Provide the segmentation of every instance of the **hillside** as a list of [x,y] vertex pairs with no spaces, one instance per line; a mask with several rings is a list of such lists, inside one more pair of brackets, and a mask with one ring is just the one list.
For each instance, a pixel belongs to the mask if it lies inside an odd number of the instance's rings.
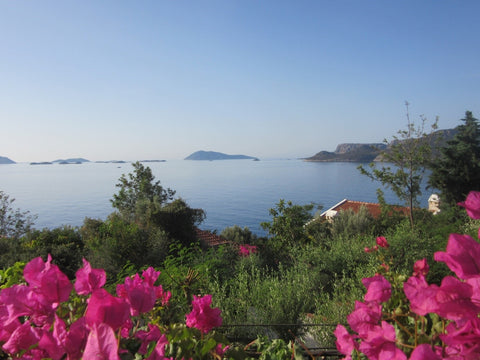
[[353,143],[346,143],[344,144],[339,144],[334,152],[322,151],[309,158],[303,159],[306,161],[331,162],[369,162],[374,160],[382,151],[386,149],[386,145],[381,143],[369,143],[365,144]]
[[6,157],[4,157],[0,156],[0,164],[15,164],[16,162]]
[[[382,152],[389,152],[389,147],[384,143],[345,143],[343,144],[339,144],[334,152],[322,151],[310,157],[302,159],[306,161],[329,162],[361,162],[382,161]],[[438,154],[438,148],[444,146],[446,142],[452,139],[456,133],[456,129],[449,129],[445,130],[439,130],[428,136],[428,141],[432,147],[434,156]]]
[[198,151],[193,153],[184,159],[185,160],[206,160],[210,161],[217,160],[240,160],[245,159],[258,160],[257,158],[245,155],[230,155],[218,152],[210,151]]

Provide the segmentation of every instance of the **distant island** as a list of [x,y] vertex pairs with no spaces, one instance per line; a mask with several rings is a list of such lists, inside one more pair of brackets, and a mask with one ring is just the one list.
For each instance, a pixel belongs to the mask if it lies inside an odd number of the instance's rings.
[[91,161],[83,158],[70,158],[68,159],[60,159],[52,161],[52,163],[67,164],[80,164],[85,162],[89,162]]
[[210,161],[217,160],[240,160],[247,159],[254,160],[258,161],[258,158],[245,155],[230,155],[218,152],[210,151],[198,151],[193,153],[184,159],[185,160],[206,160]]
[[31,162],[30,165],[51,165],[54,163],[52,162]]
[[112,160],[108,161],[95,161],[95,163],[107,163],[122,164],[126,163],[126,161],[120,160]]
[[15,164],[16,162],[6,157],[4,157],[0,156],[0,164]]

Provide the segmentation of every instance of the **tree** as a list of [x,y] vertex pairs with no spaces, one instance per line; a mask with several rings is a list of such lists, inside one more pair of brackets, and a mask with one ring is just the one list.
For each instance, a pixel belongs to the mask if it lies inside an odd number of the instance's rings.
[[227,227],[220,232],[220,236],[224,238],[237,244],[256,244],[258,240],[256,235],[247,227],[242,228],[237,225]]
[[429,180],[429,186],[434,188],[440,190],[442,201],[452,204],[465,199],[469,191],[474,190],[480,190],[480,126],[477,119],[473,117],[472,112],[466,110],[465,118],[461,119],[465,124],[456,127],[457,132],[453,139],[447,142],[446,146],[440,148],[440,155],[436,160],[431,163],[431,174]]
[[118,209],[121,215],[128,221],[135,221],[141,224],[146,223],[145,215],[154,212],[159,209],[168,201],[172,200],[176,192],[168,188],[164,189],[160,184],[160,181],[154,181],[155,179],[150,168],[144,166],[139,161],[132,164],[134,171],[127,176],[123,174],[116,185],[120,190],[118,194],[114,194],[111,201],[113,207]]
[[417,128],[414,123],[410,121],[408,102],[406,102],[407,129],[398,131],[398,136],[393,136],[393,140],[389,142],[385,138],[384,142],[388,145],[386,150],[382,152],[382,162],[392,165],[383,165],[379,167],[373,162],[369,164],[370,169],[365,169],[361,164],[358,168],[361,173],[381,183],[392,190],[400,200],[403,200],[410,210],[409,214],[411,226],[414,227],[413,208],[418,205],[418,198],[422,193],[421,188],[424,175],[427,168],[431,160],[432,150],[432,141],[435,141],[435,136],[432,136],[437,127],[438,119],[432,124],[430,134],[425,133],[426,118],[422,115],[420,124]]
[[30,215],[30,211],[21,211],[12,207],[12,205],[15,199],[11,198],[1,190],[0,193],[0,237],[11,238],[17,239],[29,231],[33,225],[37,215]]
[[282,257],[286,256],[288,258],[289,251],[293,246],[302,245],[310,241],[310,239],[305,228],[306,223],[312,219],[313,204],[303,205],[295,205],[290,201],[286,202],[282,198],[275,208],[270,209],[269,212],[272,217],[272,222],[261,222],[262,228],[267,231],[271,237],[270,242],[273,250],[282,253]]
[[201,209],[193,209],[182,199],[173,199],[175,192],[169,188],[165,189],[160,185],[160,181],[156,181],[149,167],[145,167],[139,162],[133,163],[134,171],[127,175],[123,174],[116,186],[120,188],[119,193],[113,196],[112,205],[119,210],[120,217],[127,223],[133,223],[141,229],[146,231],[148,236],[154,233],[159,233],[163,243],[168,238],[168,242],[177,241],[184,245],[188,245],[197,240],[195,227],[205,219],[205,212]]

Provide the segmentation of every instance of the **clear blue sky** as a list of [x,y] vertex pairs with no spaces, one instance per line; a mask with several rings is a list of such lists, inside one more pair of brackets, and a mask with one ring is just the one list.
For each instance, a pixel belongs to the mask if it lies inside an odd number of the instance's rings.
[[209,150],[267,158],[306,157],[322,150],[333,151],[339,142],[380,142],[406,126],[404,101],[409,100],[411,118],[417,121],[422,113],[432,121],[438,116],[440,128],[456,127],[467,109],[480,118],[480,1],[376,0],[361,1],[307,0],[290,1],[274,0],[163,1],[89,0],[75,1],[53,0],[32,1],[18,0],[0,0],[0,155],[16,161],[47,161],[68,157],[84,157],[91,160],[181,159],[198,150]]

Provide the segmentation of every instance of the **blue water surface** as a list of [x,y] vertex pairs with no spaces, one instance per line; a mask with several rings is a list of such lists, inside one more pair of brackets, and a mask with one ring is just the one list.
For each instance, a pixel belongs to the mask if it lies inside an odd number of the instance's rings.
[[[205,209],[207,217],[200,227],[209,230],[220,230],[233,225],[246,226],[259,235],[265,234],[259,223],[270,220],[269,211],[281,198],[299,205],[313,203],[323,206],[325,210],[345,198],[358,201],[377,202],[376,190],[381,185],[358,173],[357,163],[337,163],[307,162],[299,160],[264,160],[258,161],[244,160],[200,161],[177,160],[173,161],[143,164],[150,167],[157,180],[161,181],[162,186],[176,190],[176,196],[184,199],[191,207]],[[80,226],[86,217],[104,219],[113,211],[110,200],[117,189],[115,185],[122,174],[127,174],[133,170],[131,164],[93,163],[62,165],[58,164],[46,165],[14,164],[0,166],[0,190],[15,198],[14,207],[37,214],[36,228],[51,228],[63,225]],[[385,190],[385,197],[388,203],[401,203],[391,191]],[[426,206],[429,193],[425,192],[422,198],[422,206]]]

